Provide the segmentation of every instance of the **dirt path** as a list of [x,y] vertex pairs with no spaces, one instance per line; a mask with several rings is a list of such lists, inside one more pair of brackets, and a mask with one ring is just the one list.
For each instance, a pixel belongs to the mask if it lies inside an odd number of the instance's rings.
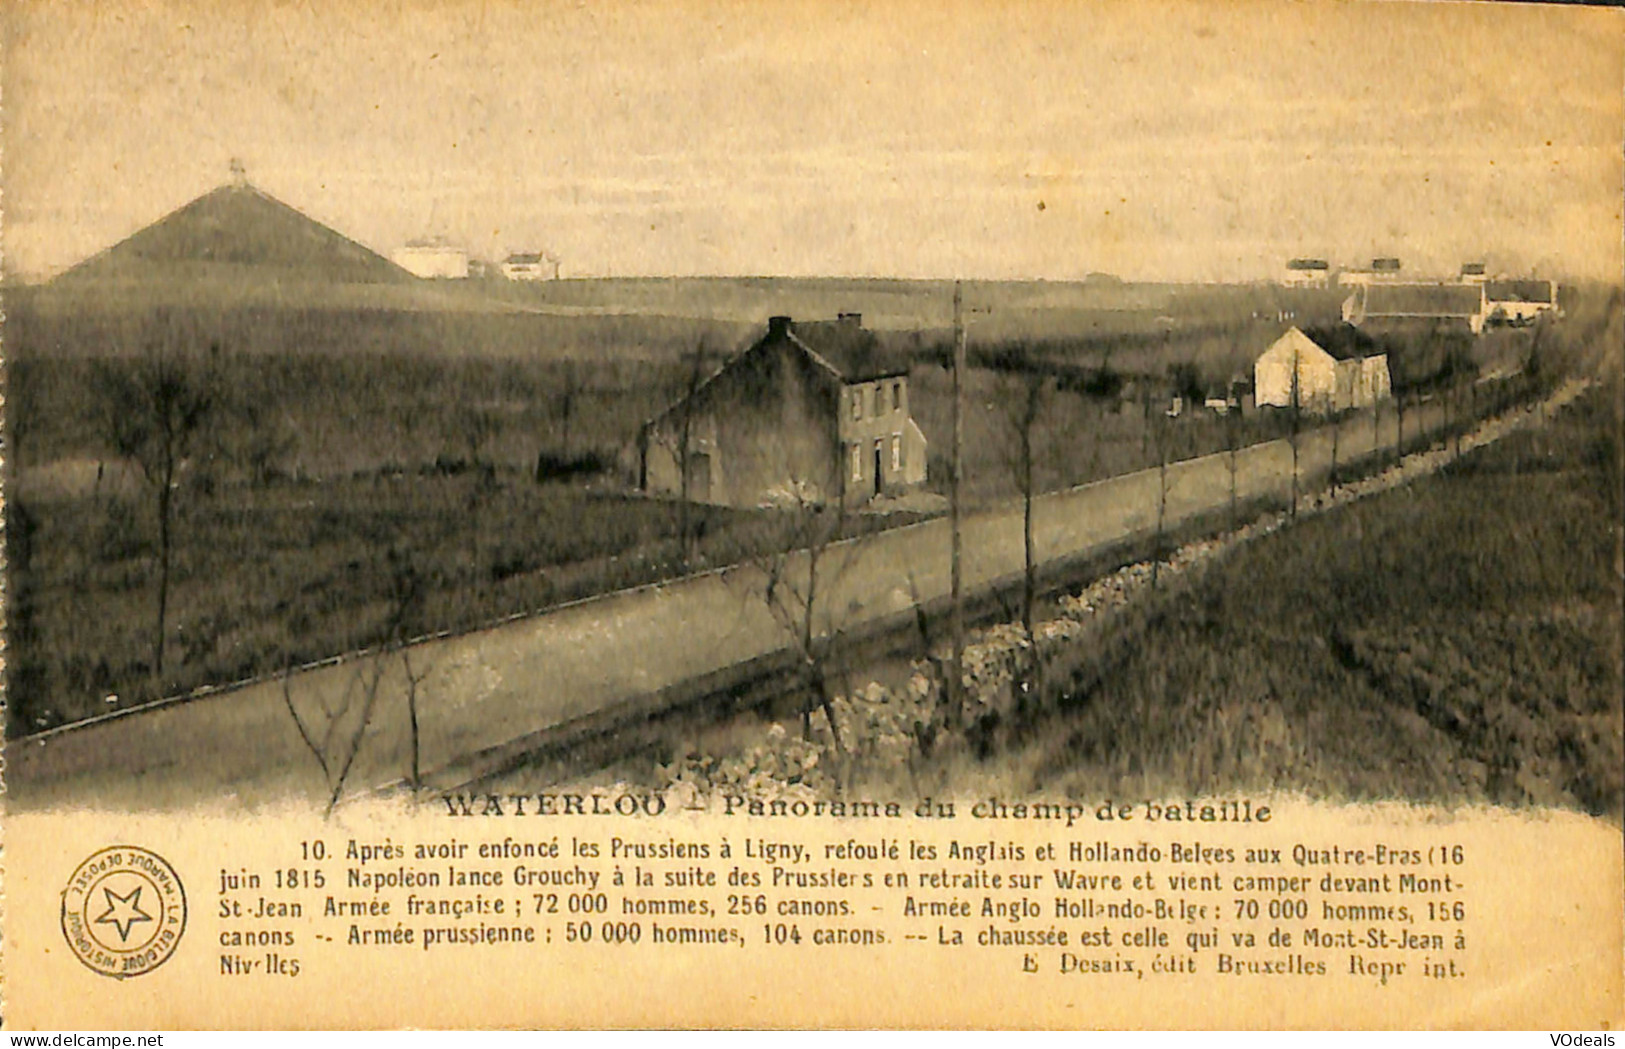
[[[786,637],[763,603],[764,573],[746,564],[675,582],[607,595],[475,633],[423,642],[409,651],[419,704],[421,764],[425,770],[780,649]],[[290,797],[325,798],[321,774],[287,710],[289,700],[309,717],[361,695],[378,670],[367,656],[188,702],[180,702],[10,745],[6,753],[8,787],[13,804],[166,807],[212,801],[252,806]],[[826,628],[846,628],[911,610],[915,602],[944,598],[949,590],[948,523],[937,519],[834,546],[827,554]],[[1154,468],[1040,498],[1035,508],[1035,539],[1042,561],[1083,554],[1155,525],[1160,481]],[[381,668],[374,716],[346,783],[360,790],[400,780],[410,768],[406,678],[398,655]],[[1023,559],[1020,505],[1015,503],[971,518],[964,524],[965,582],[974,591],[1019,573]],[[1228,456],[1222,453],[1169,466],[1166,525],[1227,505],[1231,481]],[[1292,450],[1284,439],[1237,452],[1235,482],[1237,499],[1287,494],[1292,476]],[[1395,420],[1389,412],[1375,435],[1369,418],[1344,425],[1338,439],[1339,462],[1347,463],[1395,442]],[[1300,486],[1310,491],[1330,468],[1333,434],[1321,429],[1299,441]],[[1443,406],[1436,403],[1406,413],[1406,438],[1444,424]]]

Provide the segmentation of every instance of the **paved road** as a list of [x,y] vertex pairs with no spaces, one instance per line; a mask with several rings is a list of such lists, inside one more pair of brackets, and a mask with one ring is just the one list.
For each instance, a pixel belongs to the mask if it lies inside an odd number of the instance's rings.
[[[422,766],[425,770],[783,648],[787,637],[764,603],[765,576],[760,566],[748,565],[593,599],[472,634],[420,643],[407,652],[417,684]],[[232,805],[257,805],[293,796],[325,798],[321,772],[287,711],[290,700],[312,725],[326,721],[324,711],[347,709],[356,720],[378,667],[365,658],[109,721],[7,747],[6,774],[13,803],[30,806],[60,804],[152,808],[220,801]],[[937,519],[832,547],[826,554],[825,628],[853,626],[946,596],[949,590],[948,522]],[[1154,468],[1043,497],[1035,505],[1035,546],[1044,561],[1084,554],[1155,524],[1160,479]],[[356,789],[398,781],[409,768],[407,684],[398,654],[381,669],[371,723],[346,782]],[[966,585],[971,591],[1020,573],[1023,558],[1020,505],[1015,504],[969,518],[963,525]],[[1169,527],[1199,512],[1226,507],[1231,489],[1228,456],[1223,453],[1170,466],[1166,516]],[[1292,473],[1291,446],[1284,440],[1244,448],[1235,458],[1238,498],[1287,493]],[[1345,463],[1395,441],[1395,418],[1386,411],[1376,434],[1369,416],[1342,424],[1338,459]],[[1321,478],[1331,463],[1332,434],[1322,429],[1300,439],[1300,476]],[[1443,424],[1441,404],[1407,411],[1406,436]],[[786,578],[805,578],[805,562],[796,557],[787,565]]]

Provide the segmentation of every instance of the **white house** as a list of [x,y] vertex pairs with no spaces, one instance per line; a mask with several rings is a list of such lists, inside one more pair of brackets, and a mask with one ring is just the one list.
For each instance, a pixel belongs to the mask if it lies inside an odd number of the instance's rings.
[[1345,286],[1363,286],[1377,283],[1397,281],[1401,279],[1402,260],[1394,257],[1381,257],[1373,259],[1369,268],[1345,270],[1338,275],[1338,284]]
[[397,265],[418,277],[428,279],[463,279],[469,276],[469,258],[466,250],[439,241],[412,241],[393,252],[392,259]]
[[1391,396],[1391,383],[1386,353],[1377,352],[1375,344],[1348,326],[1318,333],[1318,340],[1294,326],[1257,357],[1254,370],[1255,401],[1258,406],[1292,407],[1295,401],[1302,410],[1319,413],[1366,407]]
[[1556,292],[1554,282],[1549,280],[1498,280],[1485,282],[1484,288],[1486,318],[1492,321],[1521,325],[1531,323],[1542,314],[1556,309]]
[[503,275],[511,280],[539,281],[558,277],[559,260],[542,251],[531,253],[514,253],[507,256],[501,264],[500,268]]
[[1323,259],[1305,258],[1295,258],[1287,261],[1285,271],[1281,278],[1281,283],[1290,287],[1319,288],[1327,288],[1331,286],[1331,274],[1329,262]]

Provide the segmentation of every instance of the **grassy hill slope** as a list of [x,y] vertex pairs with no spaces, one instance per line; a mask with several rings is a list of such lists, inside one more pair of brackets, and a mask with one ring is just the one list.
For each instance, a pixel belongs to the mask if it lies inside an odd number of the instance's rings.
[[1142,791],[1148,797],[1295,786],[1316,796],[1569,805],[1618,818],[1622,814],[1621,654],[1619,392],[1617,377],[1542,431],[1524,432],[1468,456],[1434,479],[1347,507],[1246,547],[1149,611],[1127,659],[1058,713],[1033,725],[1009,756],[1021,789],[1094,797]]

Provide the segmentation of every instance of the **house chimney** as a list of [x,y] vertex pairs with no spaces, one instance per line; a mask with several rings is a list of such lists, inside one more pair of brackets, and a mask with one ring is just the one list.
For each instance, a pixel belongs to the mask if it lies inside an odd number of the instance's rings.
[[856,328],[862,328],[862,316],[861,312],[839,312],[837,315],[838,322],[844,325]]
[[788,316],[771,316],[768,321],[768,336],[782,336],[788,334],[791,328],[792,318]]

